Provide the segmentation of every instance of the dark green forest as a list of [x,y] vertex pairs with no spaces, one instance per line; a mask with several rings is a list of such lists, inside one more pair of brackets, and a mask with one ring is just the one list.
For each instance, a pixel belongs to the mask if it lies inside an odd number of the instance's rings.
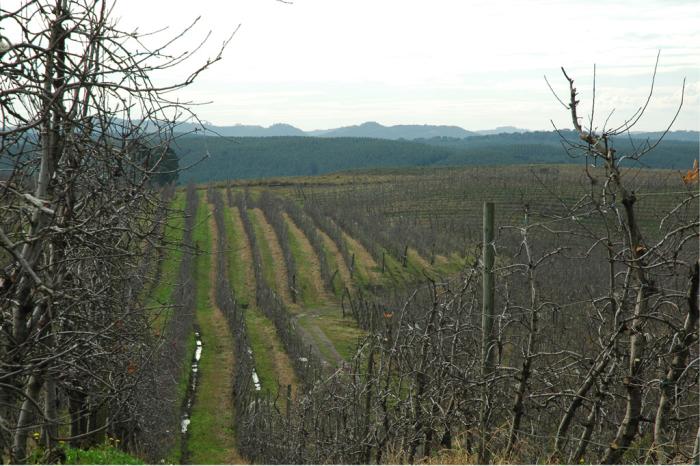
[[[172,146],[180,157],[180,167],[193,167],[180,173],[180,183],[286,176],[306,176],[358,169],[399,167],[487,165],[586,163],[583,151],[566,151],[562,145],[562,136],[572,141],[577,140],[569,130],[558,133],[552,131],[505,134],[459,138],[441,137],[411,141],[365,138],[267,137],[241,137],[237,138],[187,135],[178,138]],[[641,166],[652,168],[685,169],[690,168],[700,149],[696,133],[672,134],[642,158]],[[651,137],[641,134],[626,138],[619,138],[616,147],[619,155],[656,142]]]

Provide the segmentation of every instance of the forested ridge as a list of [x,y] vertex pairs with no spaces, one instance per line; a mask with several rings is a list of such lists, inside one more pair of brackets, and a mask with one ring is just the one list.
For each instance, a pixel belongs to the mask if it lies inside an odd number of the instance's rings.
[[[190,135],[178,137],[172,146],[181,157],[180,166],[187,167],[196,163],[191,169],[180,174],[180,183],[217,181],[228,179],[247,179],[280,176],[295,176],[314,175],[356,169],[399,167],[489,165],[585,163],[586,157],[575,151],[566,152],[561,146],[562,136],[577,143],[578,139],[571,131],[554,132],[550,131],[451,138],[441,137],[409,141],[367,138],[327,138],[283,136],[277,137],[242,137],[236,138]],[[643,165],[628,165],[656,168],[686,169],[691,166],[700,149],[697,137],[693,140],[693,132],[680,132],[664,140],[644,159]],[[646,134],[636,134],[629,138],[620,138],[615,145],[620,152],[631,152],[647,143]]]

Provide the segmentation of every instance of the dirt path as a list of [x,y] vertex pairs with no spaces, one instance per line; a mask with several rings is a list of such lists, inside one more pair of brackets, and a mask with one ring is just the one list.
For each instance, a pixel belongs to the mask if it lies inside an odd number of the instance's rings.
[[215,287],[217,272],[217,263],[216,259],[218,231],[213,217],[209,218],[209,226],[211,242],[211,252],[209,276],[209,309],[197,309],[197,320],[200,326],[203,348],[200,370],[200,385],[197,392],[193,409],[189,443],[190,459],[193,464],[241,464],[243,460],[236,449],[234,433],[232,426],[234,417],[233,388],[233,376],[235,360],[233,352],[234,344],[225,316],[216,304]]
[[[330,365],[340,366],[344,361],[335,344],[318,324],[318,319],[327,319],[321,310],[324,306],[338,307],[334,301],[334,297],[330,296],[326,290],[321,276],[319,259],[309,240],[303,232],[285,212],[284,217],[291,234],[297,239],[303,257],[296,258],[298,266],[303,260],[306,266],[303,271],[309,275],[308,280],[309,284],[314,287],[312,292],[318,305],[308,307],[304,309],[305,315],[298,318],[300,326],[311,338],[322,358]],[[335,244],[333,244],[335,250],[340,257],[342,266],[349,280],[349,273]]]
[[[267,221],[263,212],[258,208],[253,208],[252,213],[255,221],[261,228],[266,242],[273,259],[274,285],[275,290],[282,299],[285,304],[289,307],[294,306],[292,300],[287,283],[287,271],[283,253],[276,234],[273,228]],[[263,268],[267,265],[263,263]]]
[[337,350],[334,344],[325,333],[313,320],[319,318],[320,314],[312,310],[311,310],[306,318],[306,323],[305,327],[314,335],[314,341],[319,346],[319,350],[323,356],[324,351],[322,351],[320,347],[324,348],[326,352],[330,354],[333,361],[326,361],[329,363],[333,363],[337,366],[341,365],[344,361],[343,358]]
[[[303,232],[285,212],[283,215],[291,234],[295,237],[301,249],[302,258],[294,258],[300,262],[303,260],[304,264],[308,266],[306,271],[309,276],[307,281],[312,289],[307,292],[315,299],[311,300],[320,304],[328,302],[330,298],[325,288],[323,280],[321,276],[319,260],[310,242]],[[298,262],[298,266],[303,265]],[[302,294],[306,291],[302,289]]]

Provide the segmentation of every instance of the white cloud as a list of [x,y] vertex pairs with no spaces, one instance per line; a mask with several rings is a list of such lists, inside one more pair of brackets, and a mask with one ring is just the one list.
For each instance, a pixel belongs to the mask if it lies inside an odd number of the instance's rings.
[[[700,50],[700,6],[699,2],[570,0],[558,1],[364,0],[295,0],[291,6],[274,0],[201,0],[194,2],[119,0],[117,9],[124,27],[151,31],[166,25],[176,32],[198,15],[203,15],[194,35],[201,38],[210,29],[214,32],[209,45],[198,57],[203,61],[239,24],[243,24],[221,61],[182,94],[183,100],[215,101],[199,110],[202,117],[219,124],[288,122],[309,129],[372,120],[386,122],[430,122],[461,125],[468,128],[512,124],[534,128],[547,128],[551,117],[562,109],[550,94],[541,76],[546,74],[559,93],[567,90],[558,67],[563,65],[574,76],[584,97],[590,94],[593,63],[597,64],[599,104],[601,108],[614,106],[619,116],[633,112],[645,97],[657,50],[662,49],[655,102],[657,114],[650,114],[643,129],[662,128],[684,76],[688,78],[688,99],[677,128],[698,128],[698,97]],[[185,72],[173,70],[158,79],[175,80]]]

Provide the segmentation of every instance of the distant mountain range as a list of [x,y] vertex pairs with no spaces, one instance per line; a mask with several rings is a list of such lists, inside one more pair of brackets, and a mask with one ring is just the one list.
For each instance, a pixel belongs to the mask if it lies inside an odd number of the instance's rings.
[[177,123],[175,131],[182,133],[198,133],[209,136],[242,137],[262,137],[285,136],[307,136],[308,134],[301,130],[291,125],[280,123],[267,127],[255,125],[246,125],[218,126],[207,123],[202,125],[191,123]]
[[[448,125],[400,125],[386,126],[376,122],[366,122],[361,124],[328,129],[305,131],[291,125],[283,123],[274,124],[268,127],[256,125],[244,125],[218,126],[207,123],[202,125],[190,123],[178,123],[176,131],[182,133],[193,133],[210,136],[241,137],[269,137],[302,136],[327,138],[342,137],[365,138],[396,140],[426,140],[436,138],[443,138],[462,139],[481,136],[492,136],[504,134],[523,134],[537,132],[512,126],[500,126],[492,129],[480,130],[467,130],[458,126]],[[672,131],[666,134],[665,139],[691,142],[698,141],[698,131]],[[662,134],[661,132],[632,132],[634,139],[657,138]]]
[[201,132],[206,135],[217,135],[229,137],[272,137],[291,136],[330,137],[355,137],[396,140],[403,139],[409,140],[420,139],[428,139],[436,137],[462,138],[483,135],[489,135],[507,133],[523,133],[529,130],[508,126],[503,126],[488,130],[470,131],[458,126],[446,125],[403,125],[385,126],[376,122],[366,122],[361,124],[336,128],[305,131],[288,124],[280,123],[267,127],[255,125],[218,126],[205,123],[201,125],[190,123],[182,123],[178,125],[177,131],[182,133]]
[[307,132],[307,135],[321,137],[358,137],[399,140],[400,139],[405,139],[409,140],[421,138],[446,137],[461,138],[473,136],[479,134],[474,132],[466,130],[457,126],[433,125],[405,125],[385,126],[375,122],[366,122],[360,125],[348,126],[334,129],[313,131]]

